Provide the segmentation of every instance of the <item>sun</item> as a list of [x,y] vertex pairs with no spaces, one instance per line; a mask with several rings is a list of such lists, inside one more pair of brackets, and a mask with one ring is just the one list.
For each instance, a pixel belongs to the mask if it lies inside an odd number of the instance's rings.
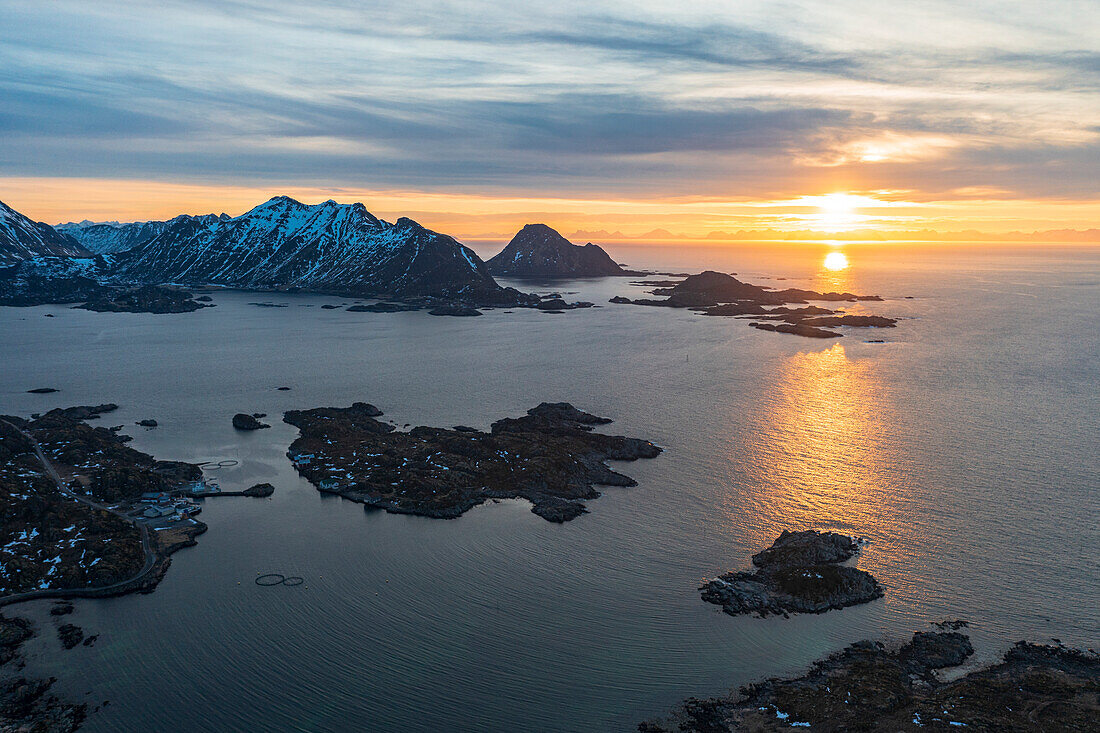
[[824,260],[823,265],[827,270],[834,271],[838,271],[846,269],[849,264],[848,259],[843,252],[835,251],[828,253]]
[[834,193],[817,197],[816,204],[820,212],[818,219],[820,225],[830,230],[840,230],[853,227],[861,221],[861,217],[856,213],[856,208],[866,198],[843,193]]

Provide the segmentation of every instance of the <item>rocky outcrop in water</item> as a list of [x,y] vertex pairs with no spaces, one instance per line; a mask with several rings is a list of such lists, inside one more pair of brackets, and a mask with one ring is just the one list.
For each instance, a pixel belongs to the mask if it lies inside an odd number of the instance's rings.
[[232,419],[232,424],[235,429],[242,431],[249,431],[262,429],[271,427],[270,425],[262,423],[253,415],[242,413],[236,413]]
[[490,431],[418,427],[405,432],[377,420],[382,414],[373,404],[357,403],[347,408],[322,408],[286,412],[283,421],[297,427],[302,435],[291,444],[289,454],[299,472],[320,490],[392,512],[451,519],[490,499],[521,498],[531,501],[535,513],[550,521],[565,522],[585,512],[584,501],[600,496],[594,485],[633,486],[634,480],[610,469],[605,461],[656,457],[662,450],[646,440],[595,433],[592,426],[610,423],[608,419],[585,413],[566,403],[543,403],[520,418],[506,418],[493,423]]
[[815,664],[806,675],[788,679],[771,679],[744,687],[735,695],[705,699],[691,698],[680,705],[668,719],[645,722],[637,726],[640,733],[722,733],[738,731],[789,731],[793,729],[882,732],[971,730],[995,732],[1070,731],[1094,730],[1100,715],[1100,658],[1094,653],[1020,642],[1006,652],[999,663],[944,682],[936,672],[958,666],[974,652],[968,637],[958,632],[918,633],[905,646],[892,650],[879,643],[863,640]]
[[850,537],[836,533],[810,530],[802,532],[784,531],[771,547],[753,556],[754,571],[730,572],[706,582],[700,589],[702,600],[722,606],[729,615],[758,614],[820,613],[868,602],[884,595],[882,586],[868,572],[839,564],[855,556],[859,548],[858,542]]
[[795,335],[812,338],[834,338],[841,337],[841,334],[826,330],[798,323],[793,324],[789,323],[762,323],[754,322],[749,324],[752,327],[761,330]]
[[346,310],[350,312],[391,313],[420,310],[422,306],[414,304],[410,304],[383,302],[369,304],[361,304],[349,306]]
[[[890,327],[896,323],[893,319],[869,315],[838,315],[828,309],[810,305],[800,308],[791,308],[789,304],[801,304],[811,300],[824,301],[881,301],[880,296],[863,296],[845,292],[819,292],[796,289],[775,290],[743,282],[730,275],[713,271],[707,271],[688,277],[670,287],[657,287],[651,293],[664,299],[644,298],[632,300],[618,295],[610,301],[616,303],[631,303],[638,305],[694,309],[708,316],[742,317],[747,316],[759,317],[759,321],[749,324],[756,329],[815,338],[835,338],[843,334],[826,330],[822,327]],[[777,324],[760,322],[767,320],[784,321]]]
[[84,633],[80,626],[73,624],[63,624],[57,629],[58,638],[64,649],[71,650],[81,643],[84,639]]

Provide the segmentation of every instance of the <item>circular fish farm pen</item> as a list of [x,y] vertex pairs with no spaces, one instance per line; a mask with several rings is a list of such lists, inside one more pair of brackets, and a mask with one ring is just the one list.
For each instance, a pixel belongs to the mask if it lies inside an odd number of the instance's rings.
[[229,467],[238,465],[239,461],[232,459],[225,459],[227,460],[213,461],[206,461],[195,464],[200,466],[202,470],[206,471]]
[[300,576],[288,576],[278,573],[270,573],[257,576],[255,583],[260,586],[268,587],[280,585],[293,586],[297,586],[304,583],[304,578]]

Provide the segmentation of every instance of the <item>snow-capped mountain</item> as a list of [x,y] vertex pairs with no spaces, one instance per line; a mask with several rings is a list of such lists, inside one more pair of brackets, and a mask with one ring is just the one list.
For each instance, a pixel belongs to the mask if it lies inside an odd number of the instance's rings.
[[345,205],[330,201],[310,206],[280,195],[240,216],[211,222],[192,217],[181,217],[153,239],[116,257],[115,275],[125,281],[153,283],[214,284],[245,288],[296,288],[369,296],[426,296],[493,303],[515,303],[529,296],[498,286],[479,256],[449,236],[434,232],[404,217],[392,225],[371,215],[361,203]]
[[583,246],[575,245],[546,224],[528,224],[521,229],[501,252],[487,261],[488,270],[495,275],[530,276],[588,277],[631,274],[621,268],[600,246],[590,243]]
[[[127,223],[109,222],[98,223],[86,221],[56,225],[56,230],[71,237],[92,253],[105,254],[127,251],[148,241],[161,234],[182,219],[192,217],[180,216],[170,220]],[[197,218],[207,223],[231,218],[225,214],[220,216],[209,214]]]
[[0,201],[0,266],[8,266],[24,260],[44,256],[86,257],[91,254],[72,238],[58,232],[47,224],[35,222]]

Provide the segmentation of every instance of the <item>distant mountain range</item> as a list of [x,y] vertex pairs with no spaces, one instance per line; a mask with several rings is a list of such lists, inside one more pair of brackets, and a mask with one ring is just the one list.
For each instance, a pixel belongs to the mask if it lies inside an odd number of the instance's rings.
[[[128,223],[109,222],[99,223],[86,221],[56,225],[55,230],[71,237],[93,254],[108,254],[126,251],[142,244],[161,234],[182,219],[191,218],[184,215],[168,221],[155,221]],[[193,218],[209,223],[230,218],[226,213],[219,216],[212,214]]]
[[540,299],[497,284],[492,275],[584,277],[628,274],[597,245],[576,246],[544,224],[527,225],[488,263],[450,236],[430,230],[405,217],[391,224],[372,215],[362,204],[339,204],[332,200],[310,206],[285,196],[277,196],[236,218],[227,215],[179,216],[170,220],[123,224],[83,222],[59,225],[57,229],[31,220],[0,203],[0,278],[7,303],[69,302],[95,290],[96,283],[112,288],[139,285],[221,286],[246,289],[311,291],[361,297],[486,305],[534,306]]
[[544,224],[528,224],[521,229],[501,252],[487,261],[489,271],[495,275],[526,276],[591,277],[631,274],[619,265],[599,246],[591,243],[581,246],[573,244],[552,228]]
[[35,222],[0,201],[0,266],[9,266],[23,260],[47,256],[86,257],[92,254],[74,239],[55,230],[47,224]]

